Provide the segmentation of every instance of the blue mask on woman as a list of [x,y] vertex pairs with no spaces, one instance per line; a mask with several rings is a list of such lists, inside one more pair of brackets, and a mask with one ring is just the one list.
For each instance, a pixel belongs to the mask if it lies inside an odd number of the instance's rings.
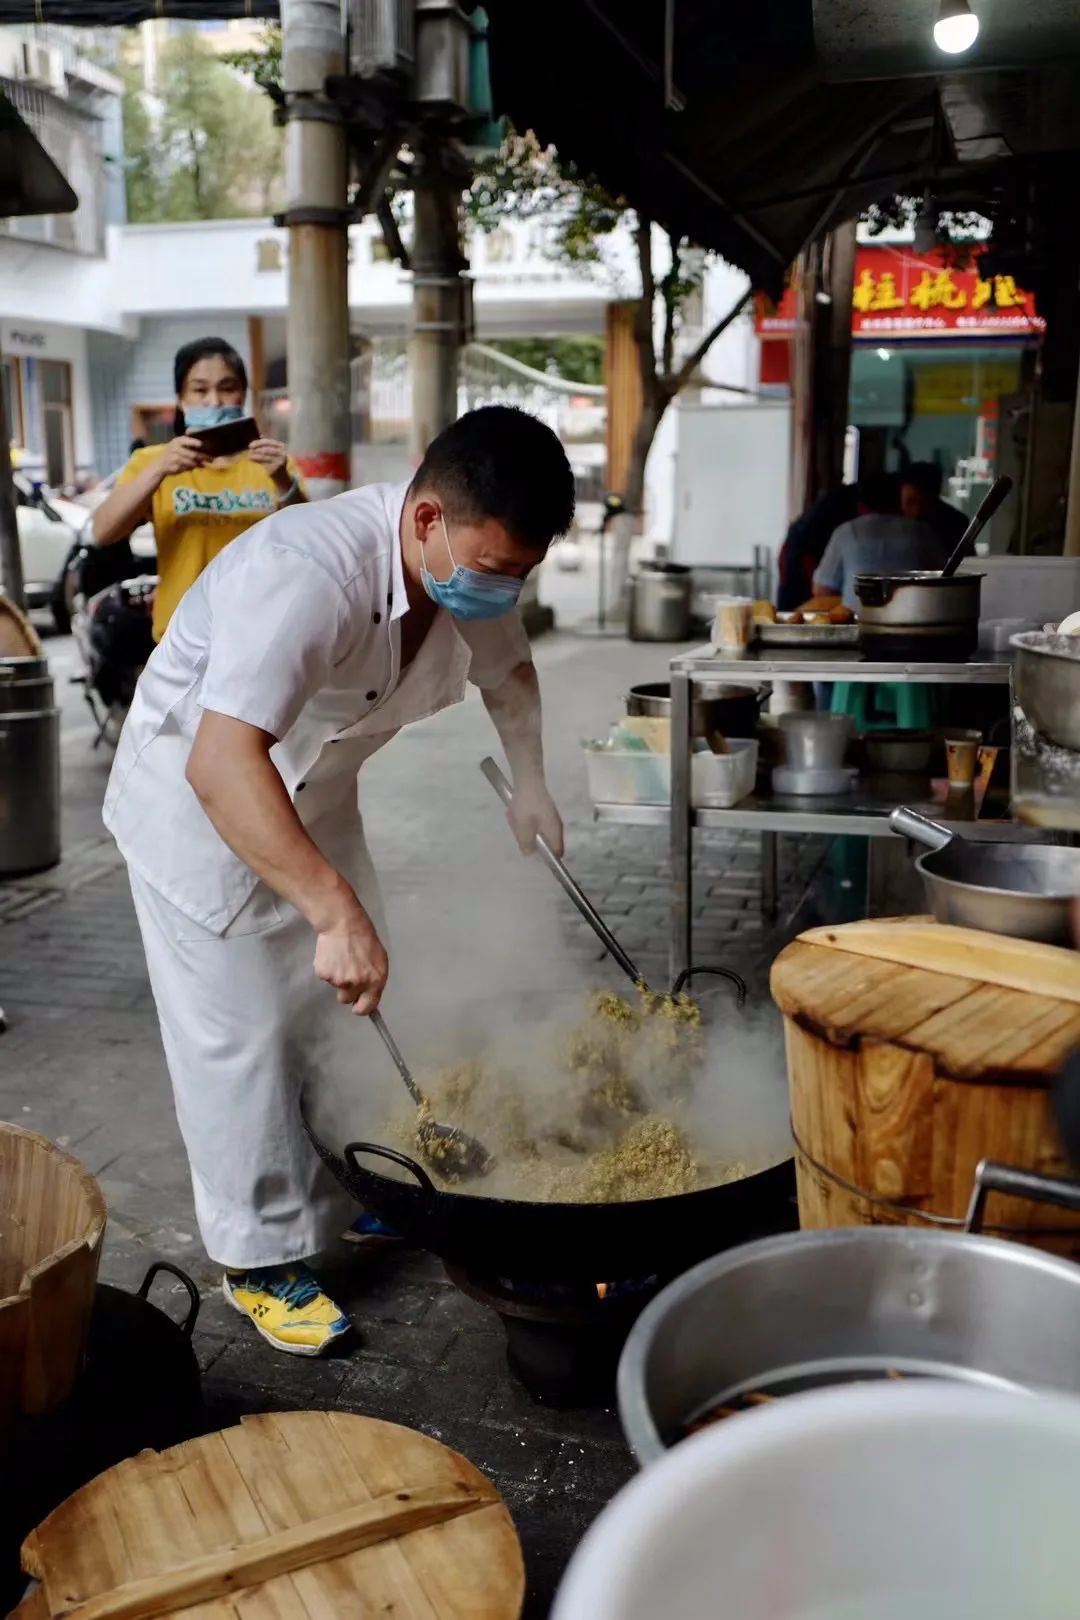
[[246,413],[242,405],[216,405],[214,406],[202,406],[182,407],[185,427],[191,429],[213,428],[242,419]]
[[459,565],[454,560],[444,519],[440,516],[453,571],[446,582],[437,581],[427,567],[423,551],[421,555],[421,577],[425,590],[432,600],[458,618],[466,620],[482,620],[497,617],[511,610],[517,603],[524,581],[513,576],[487,573]]

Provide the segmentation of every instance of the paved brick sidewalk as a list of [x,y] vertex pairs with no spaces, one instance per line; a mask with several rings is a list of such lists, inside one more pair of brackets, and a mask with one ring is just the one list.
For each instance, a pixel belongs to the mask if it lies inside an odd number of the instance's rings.
[[[0,1116],[40,1130],[75,1151],[101,1179],[111,1214],[102,1278],[133,1287],[154,1257],[169,1258],[191,1272],[205,1295],[196,1338],[212,1420],[221,1425],[245,1410],[330,1405],[409,1423],[463,1450],[505,1493],[524,1540],[529,1570],[528,1616],[543,1616],[566,1557],[594,1515],[633,1470],[614,1413],[605,1410],[557,1411],[533,1404],[507,1373],[501,1327],[491,1314],[453,1289],[429,1255],[331,1256],[328,1278],[358,1325],[357,1343],[347,1357],[314,1363],[277,1356],[226,1307],[200,1245],[124,871],[98,829],[97,808],[109,761],[89,751],[89,736],[69,693],[65,761],[68,854],[57,872],[0,888],[0,1000],[10,1024],[0,1041]],[[490,728],[477,699],[407,732],[364,770],[363,805],[391,925],[394,1006],[412,1013],[418,985],[426,997],[484,995],[529,986],[561,990],[617,981],[617,973],[539,863],[520,861],[476,763],[491,744]],[[566,814],[571,866],[646,971],[662,983],[666,956],[666,853],[662,836],[638,829],[597,829],[589,813],[578,742],[618,716],[626,684],[663,675],[668,650],[556,637],[539,645],[552,783]],[[716,837],[703,846],[698,894],[701,955],[737,966],[761,987],[767,951],[757,910],[758,856],[754,838]],[[817,853],[801,845],[797,867],[785,873],[785,893],[794,897]]]

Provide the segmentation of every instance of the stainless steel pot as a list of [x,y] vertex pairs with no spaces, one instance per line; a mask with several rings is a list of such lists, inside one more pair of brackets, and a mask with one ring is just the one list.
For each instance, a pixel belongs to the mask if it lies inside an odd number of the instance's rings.
[[[718,731],[724,736],[750,738],[755,735],[761,706],[767,699],[770,690],[717,683],[696,687],[691,716],[693,736],[707,737]],[[670,682],[657,682],[634,685],[625,696],[627,715],[671,719]]]
[[1016,701],[1035,730],[1059,746],[1080,752],[1080,636],[1025,632],[1012,637],[1010,643],[1015,652],[1014,676]]
[[897,807],[890,816],[891,830],[928,847],[914,864],[923,879],[929,904],[937,921],[1057,945],[1072,945],[1071,910],[1073,898],[1080,895],[1080,849],[1045,844],[998,841],[967,842],[907,807]]
[[29,655],[0,657],[0,714],[45,710],[53,707],[53,685],[46,658]]
[[692,571],[683,565],[664,563],[644,564],[630,583],[629,636],[634,641],[675,642],[687,640],[690,630],[690,607],[692,587]]
[[965,1231],[864,1227],[798,1232],[747,1244],[705,1261],[666,1288],[640,1317],[627,1340],[618,1371],[618,1402],[624,1433],[640,1464],[652,1462],[680,1438],[695,1417],[755,1391],[776,1392],[892,1374],[929,1375],[997,1386],[1080,1392],[1080,1266],[1030,1247],[979,1236],[987,1192],[994,1191],[1080,1209],[1080,1185],[986,1163],[980,1165]]
[[967,627],[978,627],[982,574],[967,572],[946,577],[936,572],[919,571],[890,574],[859,574],[855,580],[855,592],[859,602],[858,622],[876,630],[954,631]]
[[786,765],[793,770],[829,770],[842,766],[854,724],[849,716],[831,714],[826,712],[792,711],[779,716],[780,731],[783,739]]
[[59,751],[60,710],[52,709],[35,712],[0,714],[0,878],[43,870],[56,864],[60,858]]

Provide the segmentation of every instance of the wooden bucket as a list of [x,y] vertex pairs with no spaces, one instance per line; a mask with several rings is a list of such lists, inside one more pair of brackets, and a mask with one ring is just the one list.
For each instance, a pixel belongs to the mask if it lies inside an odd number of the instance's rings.
[[68,1397],[80,1368],[93,1301],[106,1218],[105,1202],[95,1179],[79,1161],[42,1136],[10,1124],[0,1123],[0,1446],[4,1442],[16,1414],[46,1412]]
[[[893,919],[811,930],[785,949],[773,964],[770,988],[784,1016],[801,1226],[811,1228],[876,1224],[960,1226],[967,1208],[977,1164],[984,1157],[1049,1175],[1070,1176],[1052,1121],[1048,1091],[1064,1058],[1080,1041],[1080,955],[1067,950],[941,925],[926,919]],[[1080,1214],[993,1194],[988,1202],[986,1230],[1080,1260]]]
[[492,1483],[463,1457],[431,1438],[391,1423],[346,1413],[309,1411],[245,1416],[240,1425],[162,1452],[145,1451],[98,1476],[57,1508],[27,1539],[22,1550],[23,1569],[42,1583],[15,1613],[23,1620],[59,1615],[114,1616],[245,1616],[247,1620],[280,1620],[286,1616],[393,1616],[393,1620],[518,1620],[525,1589],[521,1549],[509,1513]]

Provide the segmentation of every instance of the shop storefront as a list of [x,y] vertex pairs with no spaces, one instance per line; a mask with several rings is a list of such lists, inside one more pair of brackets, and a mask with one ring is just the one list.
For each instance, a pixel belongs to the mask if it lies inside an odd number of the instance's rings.
[[0,328],[0,373],[9,441],[14,463],[33,477],[41,479],[56,489],[71,485],[92,461],[87,390],[86,336],[83,331],[49,322],[27,323],[6,320]]
[[[858,466],[894,470],[908,460],[933,462],[942,470],[944,498],[971,512],[996,474],[1007,472],[1019,483],[1024,473],[1033,354],[1046,328],[1031,295],[1010,276],[981,272],[978,254],[970,268],[949,267],[940,252],[919,255],[909,246],[859,246],[852,298],[852,352],[849,419],[856,433]],[[760,382],[779,390],[789,382],[796,313],[794,293],[790,288],[779,306],[758,305],[755,324],[761,341]],[[1006,534],[994,537],[995,549],[1004,549]]]

